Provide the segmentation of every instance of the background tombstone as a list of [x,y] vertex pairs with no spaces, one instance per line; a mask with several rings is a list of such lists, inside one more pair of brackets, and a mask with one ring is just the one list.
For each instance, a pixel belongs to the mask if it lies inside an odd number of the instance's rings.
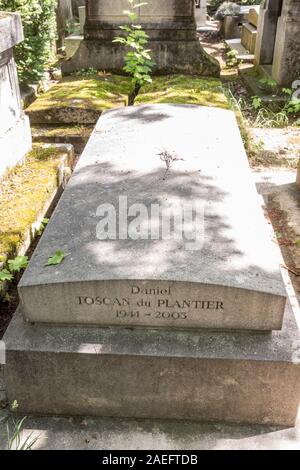
[[279,85],[291,85],[293,81],[300,78],[300,4],[299,0],[286,0],[283,2],[282,13],[278,21],[276,40],[275,44],[274,57],[272,71],[272,75]]
[[86,7],[84,6],[79,6],[78,9],[79,18],[80,26],[80,34],[84,34],[84,29],[86,18]]
[[21,103],[19,86],[16,68],[13,56],[13,47],[17,44],[23,41],[23,32],[20,14],[0,12],[0,178],[10,166],[12,167],[23,161],[26,153],[30,150],[31,144],[31,135],[28,117],[24,115]]
[[73,16],[76,18],[80,17],[78,11],[79,7],[85,6],[85,0],[71,0],[72,6]]
[[255,64],[263,67],[264,71],[281,86],[290,86],[294,80],[300,78],[300,66],[299,62],[300,50],[300,4],[298,0],[265,0],[261,7],[258,26],[258,33],[255,54]]
[[258,34],[256,43],[255,58],[255,62],[258,64],[272,64],[273,60],[275,44],[277,25],[281,10],[282,4],[282,0],[264,0],[261,5],[259,16],[258,27]]
[[[147,5],[141,6],[138,10],[139,19],[138,21],[149,36],[149,47],[153,53],[153,57],[156,63],[156,72],[163,73],[172,73],[176,72],[191,73],[214,76],[219,76],[220,70],[219,64],[204,51],[197,37],[194,0],[149,0]],[[124,56],[124,46],[112,42],[113,38],[120,34],[120,26],[128,23],[128,19],[123,12],[128,6],[127,0],[86,0],[86,21],[84,31],[84,38],[74,56],[63,64],[62,69],[64,73],[68,73],[85,68],[96,68],[102,70],[118,72],[122,71]]]
[[73,20],[72,0],[58,0],[56,12],[57,25],[58,39],[58,47],[62,47],[68,28],[71,24]]
[[195,12],[195,16],[198,28],[206,25],[207,15],[207,0],[196,0],[195,4],[196,4]]

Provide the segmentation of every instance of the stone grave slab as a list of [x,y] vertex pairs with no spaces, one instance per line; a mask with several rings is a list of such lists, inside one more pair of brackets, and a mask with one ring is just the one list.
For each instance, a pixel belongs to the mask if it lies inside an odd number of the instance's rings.
[[[105,326],[142,327],[274,330],[281,328],[286,301],[285,290],[280,271],[281,260],[278,247],[272,240],[252,178],[248,162],[234,114],[230,111],[190,105],[146,105],[105,112],[101,117],[78,164],[72,177],[19,285],[19,290],[25,316],[28,321],[62,324],[79,324]],[[115,211],[115,239],[105,239],[104,220],[110,210]],[[48,267],[44,264],[59,249],[68,255],[61,265]],[[170,230],[171,237],[162,237],[160,230],[169,216],[175,220]],[[193,207],[193,217],[179,230],[183,209]],[[139,223],[135,218],[139,213]]]
[[146,418],[180,419],[294,426],[297,416],[300,392],[299,360],[300,356],[300,338],[293,314],[288,303],[283,330],[272,334],[253,332],[224,332],[159,330],[147,329],[68,327],[38,324],[32,326],[23,322],[21,313],[17,312],[4,337],[6,348],[5,378],[9,402],[17,399],[19,412],[24,414],[98,416]]

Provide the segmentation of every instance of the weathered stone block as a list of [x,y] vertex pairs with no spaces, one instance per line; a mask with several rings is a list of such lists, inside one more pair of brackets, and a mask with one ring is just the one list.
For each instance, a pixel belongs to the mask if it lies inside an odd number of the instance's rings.
[[23,30],[22,26],[21,17],[18,13],[9,13],[0,11],[0,54],[12,48],[24,40]]
[[[27,320],[33,322],[186,328],[251,329],[268,330],[281,328],[286,296],[279,268],[281,261],[278,248],[271,240],[252,177],[234,114],[220,109],[183,105],[147,105],[120,109],[103,114],[77,166],[74,174],[51,220],[19,285],[19,289]],[[143,218],[146,230],[141,237],[130,234],[128,211],[135,204],[144,204]],[[110,239],[100,229],[102,204],[114,205],[116,232]],[[162,237],[162,214],[152,215],[153,205],[158,205],[161,212],[170,209],[175,219],[173,232],[170,228],[170,236]],[[186,227],[179,237],[181,211],[188,204],[200,216]],[[60,249],[69,255],[59,267],[45,267],[46,259]],[[159,234],[154,233],[152,227],[159,227]],[[124,207],[124,216],[117,215]],[[166,164],[165,153],[171,160]],[[199,129],[203,131],[199,142]]]
[[298,1],[292,0],[286,0],[283,2],[282,13],[278,22],[276,38],[272,71],[272,76],[280,86],[291,86],[294,80],[300,79],[300,64],[299,60],[300,52],[300,5]]
[[199,332],[184,332],[145,330],[78,328],[35,325],[25,325],[20,312],[16,314],[4,337],[7,361],[5,372],[7,391],[9,401],[17,400],[20,413],[106,416],[144,418],[186,419],[204,421],[217,421],[294,426],[298,411],[300,392],[300,375],[299,370],[300,346],[299,331],[288,307],[283,331],[270,334]]
[[257,29],[249,23],[244,23],[242,29],[242,44],[250,53],[254,54],[257,36]]
[[271,64],[273,61],[275,42],[278,19],[280,15],[282,4],[282,0],[266,0],[261,4],[258,23],[258,35],[256,44],[255,57],[255,63],[258,65]]
[[260,7],[258,6],[255,8],[251,8],[248,15],[248,22],[253,26],[257,29],[259,16],[259,11]]

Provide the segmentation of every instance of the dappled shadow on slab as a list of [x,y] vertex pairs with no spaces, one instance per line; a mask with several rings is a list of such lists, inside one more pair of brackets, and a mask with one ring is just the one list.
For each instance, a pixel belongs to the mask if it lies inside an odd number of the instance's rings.
[[[166,167],[157,155],[158,167],[155,171],[141,173],[119,169],[107,161],[80,168],[80,178],[74,178],[65,193],[39,245],[40,250],[32,256],[45,259],[58,249],[70,254],[56,273],[55,282],[72,281],[78,280],[78,272],[84,271],[84,280],[125,278],[130,279],[142,278],[146,280],[152,279],[190,281],[194,281],[224,285],[236,284],[242,288],[259,287],[260,283],[268,280],[276,286],[273,276],[273,272],[249,262],[234,235],[233,228],[224,208],[228,194],[215,185],[211,177],[198,171],[190,173],[176,170],[176,161],[166,175]],[[189,251],[183,248],[187,240],[132,240],[98,240],[96,234],[97,225],[100,219],[96,214],[99,206],[104,203],[113,204],[118,215],[119,199],[122,195],[128,197],[128,207],[135,203],[144,203],[150,215],[150,206],[154,204],[162,205],[166,202],[176,204],[208,202],[204,207],[204,224],[205,238],[203,246],[200,251]],[[42,283],[50,276],[42,261],[40,272],[34,271],[35,283]],[[119,229],[119,221],[117,217],[117,233]],[[257,246],[256,252],[262,248]],[[184,166],[184,161],[179,163]]]

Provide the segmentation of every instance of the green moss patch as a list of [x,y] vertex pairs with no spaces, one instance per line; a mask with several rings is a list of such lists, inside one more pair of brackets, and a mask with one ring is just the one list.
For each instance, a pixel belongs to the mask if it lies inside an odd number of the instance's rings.
[[44,125],[36,126],[31,127],[33,142],[53,143],[52,144],[58,143],[69,144],[73,145],[76,154],[81,154],[83,151],[94,128],[94,126],[72,125],[67,126],[65,125],[56,126],[52,125],[48,126]]
[[95,124],[101,113],[105,110],[113,108],[125,106],[127,102],[127,97],[130,91],[131,83],[129,77],[107,74],[95,74],[94,76],[86,77],[74,76],[65,78],[59,83],[42,95],[26,110],[33,124]]
[[228,102],[223,92],[221,83],[218,79],[202,78],[195,76],[174,75],[170,76],[155,77],[152,83],[142,88],[139,95],[136,99],[135,104],[157,104],[161,103],[180,104],[191,104],[223,108],[228,109]]
[[94,127],[89,127],[77,125],[72,126],[32,126],[31,129],[33,135],[38,135],[56,138],[57,137],[80,137],[84,138],[89,137]]
[[0,182],[0,261],[4,262],[8,256],[14,256],[18,252],[18,248],[21,246],[31,227],[36,221],[48,200],[58,186],[58,170],[62,157],[66,153],[65,150],[52,147],[46,148],[38,147],[29,153],[25,164],[17,167],[7,175],[4,181]]

